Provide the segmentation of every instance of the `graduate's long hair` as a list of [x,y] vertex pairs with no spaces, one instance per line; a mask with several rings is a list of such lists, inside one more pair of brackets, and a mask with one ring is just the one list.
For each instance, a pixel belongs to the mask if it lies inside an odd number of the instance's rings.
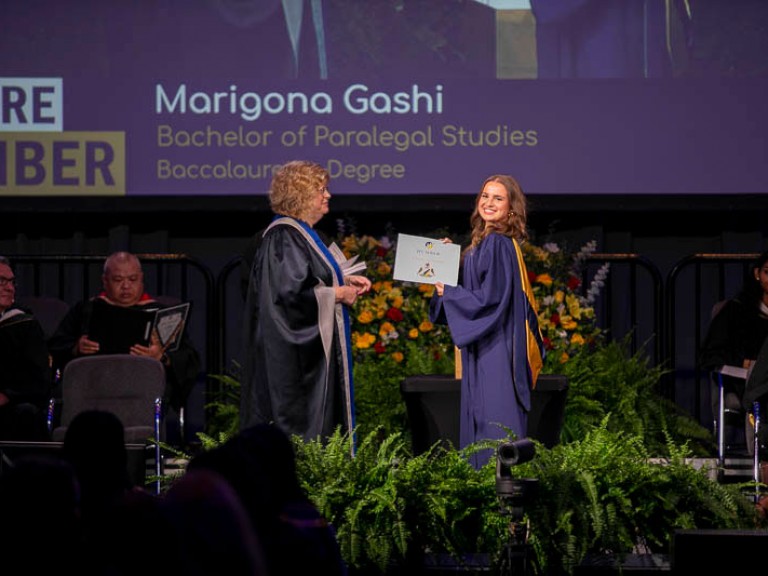
[[[471,234],[471,241],[467,250],[474,249],[489,233],[498,233],[520,241],[526,240],[528,236],[527,225],[527,200],[520,185],[515,178],[509,175],[498,174],[490,176],[484,181],[476,198],[473,212],[470,218]],[[492,181],[501,184],[507,191],[510,208],[508,215],[505,219],[490,226],[486,226],[486,222],[481,216],[478,208],[480,200],[486,185]]]

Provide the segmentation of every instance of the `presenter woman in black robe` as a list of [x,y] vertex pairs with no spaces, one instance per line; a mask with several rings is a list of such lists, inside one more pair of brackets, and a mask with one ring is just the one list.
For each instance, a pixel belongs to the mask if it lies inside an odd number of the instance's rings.
[[369,279],[356,275],[344,276],[341,268],[313,228],[329,210],[329,174],[321,165],[307,161],[290,161],[274,173],[269,194],[270,202],[275,217],[265,231],[253,264],[246,300],[244,324],[245,360],[241,394],[240,429],[260,423],[274,423],[289,435],[299,435],[306,441],[330,436],[339,426],[344,433],[354,429],[354,408],[348,307],[372,287]]

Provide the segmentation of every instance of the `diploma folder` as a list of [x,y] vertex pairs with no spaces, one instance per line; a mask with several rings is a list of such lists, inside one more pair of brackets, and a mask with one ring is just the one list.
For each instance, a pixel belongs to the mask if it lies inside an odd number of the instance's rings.
[[461,248],[458,244],[444,243],[439,240],[426,237],[403,234],[398,234],[393,275],[394,280],[433,284],[439,281],[447,285],[455,286],[458,282],[459,265]]
[[97,297],[93,302],[93,307],[88,330],[88,339],[99,342],[99,354],[114,354],[129,353],[132,346],[137,344],[145,346],[149,345],[152,331],[156,330],[161,342],[166,351],[172,351],[178,348],[185,325],[190,306],[189,302],[169,307],[151,305],[141,308],[115,306]]

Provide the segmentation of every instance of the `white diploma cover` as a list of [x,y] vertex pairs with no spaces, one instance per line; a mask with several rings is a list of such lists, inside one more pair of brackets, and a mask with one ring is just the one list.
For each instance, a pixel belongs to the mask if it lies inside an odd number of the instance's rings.
[[438,282],[453,286],[457,285],[461,247],[452,243],[444,243],[439,240],[426,237],[398,234],[393,275],[393,279],[411,282],[434,284]]

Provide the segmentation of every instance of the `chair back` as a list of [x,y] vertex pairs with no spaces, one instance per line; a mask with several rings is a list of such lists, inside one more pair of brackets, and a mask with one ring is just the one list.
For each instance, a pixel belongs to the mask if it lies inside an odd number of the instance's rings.
[[160,405],[165,388],[165,369],[161,362],[152,358],[122,354],[85,356],[74,359],[65,366],[62,377],[62,400],[61,425],[52,431],[53,441],[63,441],[67,426],[77,414],[85,410],[97,409],[112,412],[122,421],[125,431],[126,444],[146,443],[150,438],[160,441],[159,421]]
[[64,301],[58,298],[50,296],[23,296],[16,299],[16,304],[20,307],[29,310],[38,321],[43,329],[46,340],[51,337],[57,329],[59,324],[69,309],[69,305]]

